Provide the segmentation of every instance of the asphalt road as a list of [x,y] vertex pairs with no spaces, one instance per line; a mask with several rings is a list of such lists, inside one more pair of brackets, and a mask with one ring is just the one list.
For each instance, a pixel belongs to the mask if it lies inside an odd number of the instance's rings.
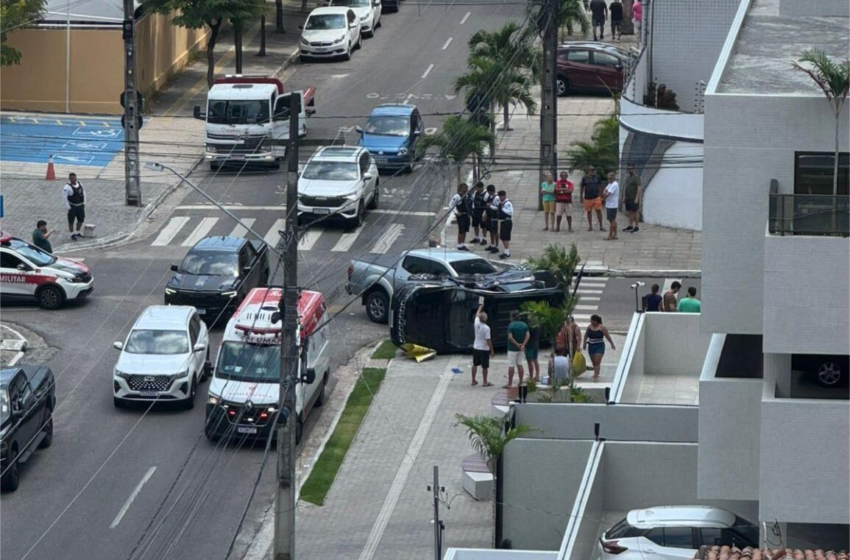
[[[3,319],[30,327],[59,350],[49,363],[58,378],[54,446],[36,454],[23,468],[20,490],[3,496],[0,541],[4,559],[78,558],[103,559],[222,558],[234,533],[262,460],[262,450],[251,446],[213,446],[203,436],[203,405],[190,412],[160,409],[116,410],[111,403],[111,374],[117,355],[111,343],[124,337],[142,308],[161,302],[170,263],[179,261],[189,248],[192,235],[229,234],[237,226],[218,211],[202,206],[207,201],[191,193],[170,214],[159,217],[148,238],[120,248],[79,253],[96,276],[96,294],[87,302],[50,313],[28,306],[3,306]],[[308,139],[333,139],[340,128],[362,124],[374,105],[399,100],[418,105],[428,128],[438,128],[441,118],[428,114],[462,109],[450,85],[464,69],[468,37],[480,28],[496,29],[510,19],[522,21],[523,5],[481,2],[461,5],[428,4],[403,6],[400,14],[387,14],[375,38],[367,40],[350,62],[297,64],[288,79],[291,87],[317,86],[317,116],[309,121]],[[331,226],[318,228],[304,241],[300,285],[326,292],[334,310],[347,300],[341,290],[347,261],[379,247],[388,253],[420,245],[446,201],[448,180],[429,170],[419,169],[410,175],[382,176],[382,212],[370,214],[358,233]],[[241,173],[204,171],[194,176],[204,190],[251,222],[251,226],[273,242],[284,199],[285,174],[246,170]],[[386,329],[368,322],[358,303],[336,320],[331,330],[343,343],[334,346],[333,365],[346,362],[357,348],[386,334]],[[273,476],[265,476],[256,500],[262,503],[272,490]],[[215,330],[211,344],[217,349],[222,331]],[[204,403],[207,389],[202,385],[197,403]],[[306,426],[305,437],[309,439],[314,416]],[[177,232],[159,238],[169,226]]]

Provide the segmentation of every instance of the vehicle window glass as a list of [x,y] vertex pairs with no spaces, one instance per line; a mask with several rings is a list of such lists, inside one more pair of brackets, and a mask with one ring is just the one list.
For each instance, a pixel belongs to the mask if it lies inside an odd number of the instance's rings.
[[674,548],[694,549],[692,529],[688,527],[666,527],[664,530],[664,546]]
[[216,376],[225,380],[259,383],[266,382],[277,382],[279,378],[279,371],[280,359],[279,346],[273,345],[260,345],[230,341],[222,344],[216,371]]
[[595,52],[594,55],[594,64],[598,66],[611,67],[621,66],[622,65],[618,58],[614,56],[607,53]]
[[9,269],[16,269],[18,265],[23,264],[23,261],[16,256],[10,253],[2,252],[0,255],[0,268]]
[[460,275],[487,274],[497,272],[497,269],[485,259],[468,259],[466,260],[457,260],[449,263],[456,273]]
[[566,57],[569,62],[582,63],[589,63],[590,56],[588,51],[580,50],[571,50],[567,52],[567,57]]
[[345,18],[342,14],[317,14],[308,18],[304,28],[306,30],[322,30],[343,29],[346,27]]
[[257,257],[257,253],[254,247],[251,243],[246,244],[247,255],[249,262],[253,262],[256,258]]
[[9,247],[23,257],[31,261],[36,266],[48,266],[56,262],[57,258],[50,254],[32,245],[21,240],[14,239],[9,242]]
[[369,163],[368,154],[365,153],[361,155],[359,161],[361,175],[367,173],[369,168]]
[[0,389],[0,423],[5,423],[9,419],[11,412],[10,399],[9,392],[4,389]]
[[220,275],[234,277],[239,277],[239,260],[237,254],[233,252],[207,251],[197,251],[188,253],[179,268],[179,271],[187,274],[200,275]]
[[133,354],[164,355],[184,354],[189,352],[189,342],[186,332],[178,330],[160,330],[136,329],[131,332],[124,349],[125,352]]
[[[795,157],[795,170],[794,193],[799,194],[822,195],[833,195],[834,162],[834,153],[818,153],[796,152]],[[839,154],[839,166],[838,195],[847,195],[850,187],[850,154],[843,152]]]
[[199,338],[200,330],[200,322],[197,316],[193,316],[190,321],[190,325],[189,326],[191,343],[192,347],[196,344]]
[[240,272],[251,265],[251,259],[249,259],[247,251],[244,249],[239,252],[239,270]]
[[662,528],[655,528],[646,533],[645,537],[652,542],[660,546],[664,546],[664,534]]
[[348,19],[350,23],[351,23],[355,22],[356,18],[356,16],[354,12],[350,10],[349,9],[348,15]]
[[410,274],[420,274],[429,272],[428,269],[428,263],[424,258],[413,256],[406,256],[401,266]]
[[736,515],[734,526],[737,534],[739,534],[746,542],[746,546],[756,546],[759,542],[759,528],[751,522]]
[[303,171],[301,177],[310,180],[343,181],[358,180],[358,165],[353,162],[325,161],[310,161]]
[[428,268],[427,272],[431,274],[451,276],[451,273],[447,266],[442,263],[435,261],[428,261],[427,269]]
[[404,137],[409,136],[410,126],[409,118],[398,116],[380,116],[378,117],[370,117],[366,124],[365,131],[368,134],[387,136]]
[[229,101],[225,100],[211,100],[209,103],[207,119],[209,123],[218,124],[253,124],[267,122],[269,119],[269,111],[270,103],[265,100],[249,100],[239,101],[233,100]]
[[[25,375],[18,375],[15,380],[15,394],[13,397],[13,405],[20,407],[26,406],[28,403],[32,395],[32,391],[26,378]],[[16,397],[17,403],[14,401]]]

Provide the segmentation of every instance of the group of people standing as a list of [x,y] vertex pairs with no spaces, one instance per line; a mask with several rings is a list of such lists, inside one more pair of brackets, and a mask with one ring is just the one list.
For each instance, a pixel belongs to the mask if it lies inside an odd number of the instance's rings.
[[692,286],[687,289],[687,296],[678,299],[678,295],[682,287],[681,282],[673,281],[669,290],[662,295],[659,294],[660,288],[659,284],[653,284],[651,288],[651,293],[643,297],[643,310],[647,312],[662,312],[701,313],[701,303],[697,296],[697,288]]
[[[588,7],[591,13],[594,41],[599,40],[604,40],[605,36],[605,24],[606,20],[610,15],[610,22],[611,38],[616,41],[620,42],[622,35],[622,29],[624,18],[624,7],[620,0],[613,0],[610,4],[606,4],[605,0],[591,0]],[[632,17],[636,27],[635,32],[640,38],[640,33],[642,21],[642,6],[640,0],[634,0],[632,7]],[[599,29],[599,33],[597,36],[597,29]]]
[[[486,251],[496,254],[503,260],[511,257],[510,245],[513,223],[514,208],[505,190],[496,191],[496,187],[492,184],[485,187],[483,182],[479,181],[473,187],[473,191],[469,192],[468,184],[461,183],[449,204],[449,210],[454,214],[458,226],[457,249],[463,251],[471,251],[466,242],[466,237],[472,227],[475,236],[469,243],[486,247]],[[503,248],[501,254],[499,248],[500,242]]]

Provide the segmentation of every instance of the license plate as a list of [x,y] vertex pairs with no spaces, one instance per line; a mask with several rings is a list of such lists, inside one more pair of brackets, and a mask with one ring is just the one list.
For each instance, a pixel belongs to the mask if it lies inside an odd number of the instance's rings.
[[159,396],[159,391],[144,390],[140,392],[140,396],[148,398],[155,398]]
[[197,313],[200,315],[204,315],[206,314],[206,310],[205,309],[197,308]]
[[314,208],[314,210],[313,210],[315,214],[328,214],[330,213],[330,209],[324,208]]
[[258,431],[256,427],[248,427],[240,426],[238,427],[237,428],[237,433],[246,434],[257,434],[257,430]]
[[229,155],[230,159],[235,160],[243,160],[246,158],[242,155]]

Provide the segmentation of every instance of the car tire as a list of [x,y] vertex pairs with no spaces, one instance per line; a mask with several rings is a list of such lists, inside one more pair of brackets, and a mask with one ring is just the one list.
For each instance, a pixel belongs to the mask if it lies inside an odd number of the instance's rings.
[[47,285],[40,288],[36,293],[36,298],[38,303],[41,308],[49,310],[53,310],[61,308],[65,301],[65,295],[62,289],[55,285]]
[[219,438],[209,423],[209,419],[207,418],[204,429],[204,433],[207,440],[214,443],[218,442]]
[[303,423],[299,414],[297,417],[295,439],[296,446],[300,445],[303,435]]
[[380,200],[380,187],[378,182],[374,190],[373,196],[368,206],[368,210],[373,210],[378,209]]
[[188,398],[184,402],[184,410],[190,410],[194,409],[197,393],[197,385],[194,375],[190,382],[189,394]]
[[569,83],[567,78],[562,75],[557,75],[556,85],[557,95],[560,97],[566,96],[569,92]]
[[124,400],[117,397],[113,397],[113,403],[115,408],[122,409],[126,408],[126,404]]
[[832,360],[824,360],[818,367],[816,374],[818,382],[822,387],[832,388],[838,386],[841,382],[843,376],[847,374],[841,371],[841,365]]
[[349,61],[351,58],[352,50],[352,46],[350,42],[349,45],[347,52],[343,55],[342,56],[343,61]]
[[384,291],[379,289],[372,292],[366,296],[365,305],[368,318],[374,323],[385,324],[388,322],[389,312],[389,299]]
[[375,27],[376,28],[381,28],[382,26],[382,22],[380,17],[379,15],[378,21]]
[[48,448],[52,445],[53,437],[53,424],[52,411],[48,410],[48,418],[42,430],[45,436],[42,440],[39,445],[39,449],[44,449]]
[[0,487],[4,491],[12,492],[18,490],[20,479],[19,465],[17,461],[18,453],[17,449],[12,449],[9,456],[9,461],[5,472],[0,481]]
[[363,225],[365,209],[363,200],[361,199],[358,205],[358,210],[356,216],[350,220],[351,225],[354,229],[359,228]]

